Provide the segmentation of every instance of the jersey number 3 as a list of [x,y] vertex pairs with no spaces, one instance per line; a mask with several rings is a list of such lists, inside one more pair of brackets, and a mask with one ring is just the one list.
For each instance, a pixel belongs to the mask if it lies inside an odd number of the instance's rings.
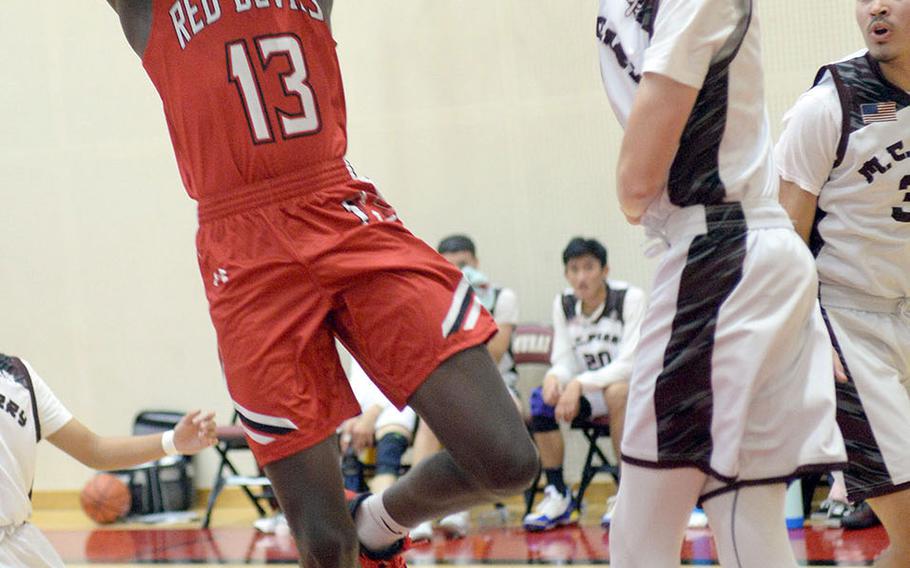
[[[300,106],[300,112],[288,113],[275,105],[274,111],[284,139],[312,134],[319,131],[321,124],[313,90],[307,81],[308,75],[300,38],[292,34],[274,35],[254,39],[260,67],[265,72],[276,57],[287,60],[290,69],[279,74],[286,96],[296,96]],[[273,143],[275,138],[264,98],[255,73],[246,40],[239,40],[226,44],[226,54],[228,66],[228,80],[236,86],[243,103],[254,144]]]

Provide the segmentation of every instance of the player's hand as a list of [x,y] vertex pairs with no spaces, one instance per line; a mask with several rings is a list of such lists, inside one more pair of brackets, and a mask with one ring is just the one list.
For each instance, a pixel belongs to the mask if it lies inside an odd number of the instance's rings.
[[580,408],[580,400],[582,393],[581,385],[578,381],[572,380],[565,388],[559,398],[558,402],[555,407],[554,415],[557,420],[567,422],[571,422],[578,415]]
[[848,378],[846,372],[838,354],[836,350],[832,345],[832,349],[834,368],[834,375],[836,382],[844,383],[848,383]]
[[356,417],[345,420],[340,427],[339,444],[341,453],[345,453],[351,445],[352,437],[352,432],[357,419]]
[[175,428],[174,444],[181,455],[192,455],[217,443],[215,416],[214,412],[209,412],[202,414],[201,410],[193,410],[182,417]]
[[561,389],[558,378],[552,375],[546,375],[542,384],[542,396],[544,403],[550,406],[554,406],[558,403],[561,392]]
[[369,413],[365,413],[354,419],[354,423],[351,432],[351,445],[355,451],[360,452],[368,448],[373,446],[375,434],[375,425],[376,419]]

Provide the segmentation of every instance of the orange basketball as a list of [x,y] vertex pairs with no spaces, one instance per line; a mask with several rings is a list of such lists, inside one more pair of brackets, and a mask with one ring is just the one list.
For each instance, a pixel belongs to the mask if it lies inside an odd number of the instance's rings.
[[106,524],[111,523],[124,516],[129,512],[131,505],[131,494],[126,484],[114,475],[102,473],[92,478],[85,486],[80,495],[81,506],[86,515],[99,524]]

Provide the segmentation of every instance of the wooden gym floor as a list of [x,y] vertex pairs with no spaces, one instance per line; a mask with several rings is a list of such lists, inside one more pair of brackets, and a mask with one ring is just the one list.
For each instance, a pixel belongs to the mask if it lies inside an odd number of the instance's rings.
[[[251,526],[256,512],[240,499],[228,499],[215,509],[211,530],[200,530],[198,522],[163,527],[123,523],[97,528],[77,509],[59,510],[37,509],[32,521],[45,532],[68,566],[140,567],[155,564],[192,567],[223,565],[267,566],[277,564],[296,565],[296,552],[288,535],[262,535]],[[545,533],[529,534],[520,529],[521,502],[509,503],[510,521],[503,526],[491,506],[472,510],[472,532],[465,539],[448,541],[438,534],[431,543],[417,544],[407,555],[409,565],[456,564],[465,568],[491,564],[504,568],[543,564],[570,564],[578,566],[608,566],[608,536],[598,525],[603,490],[595,491],[586,500],[591,504],[578,527],[567,527]],[[888,543],[882,527],[857,531],[808,526],[790,533],[791,542],[802,566],[870,566],[874,558]],[[716,556],[709,528],[687,531],[683,554],[683,565],[716,566]]]

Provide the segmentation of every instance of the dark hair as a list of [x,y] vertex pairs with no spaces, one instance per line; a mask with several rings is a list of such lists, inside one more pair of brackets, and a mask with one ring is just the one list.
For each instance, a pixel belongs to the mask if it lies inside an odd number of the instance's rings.
[[569,260],[586,255],[590,255],[596,258],[600,263],[602,267],[607,267],[607,250],[600,242],[595,239],[587,239],[580,237],[574,237],[568,244],[563,252],[563,261],[564,265],[568,264]]
[[468,236],[461,234],[457,234],[448,236],[441,240],[436,250],[441,254],[467,251],[476,257],[476,251],[474,243]]

